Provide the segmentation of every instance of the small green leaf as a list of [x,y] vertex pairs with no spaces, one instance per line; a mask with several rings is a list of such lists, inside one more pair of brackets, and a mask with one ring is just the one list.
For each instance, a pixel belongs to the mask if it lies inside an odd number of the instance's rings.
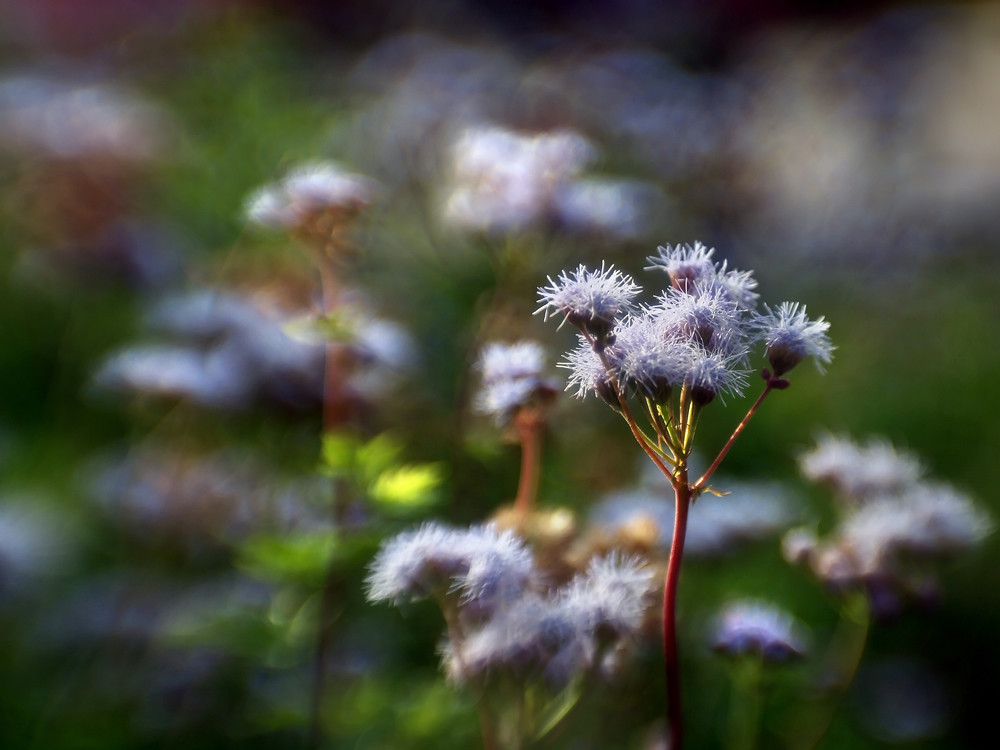
[[322,441],[321,461],[320,470],[325,475],[337,477],[348,476],[354,472],[358,459],[360,443],[356,437],[349,434],[332,432],[324,435]]
[[358,469],[362,478],[365,483],[370,483],[389,470],[398,462],[403,447],[397,441],[387,433],[382,433],[358,448],[356,457]]
[[418,511],[435,502],[437,489],[443,480],[443,469],[441,464],[414,464],[391,469],[380,474],[370,488],[370,497],[388,512],[409,512]]
[[258,578],[288,582],[299,582],[317,585],[323,580],[337,551],[336,537],[330,532],[311,533],[288,536],[277,536],[263,535],[250,538],[241,546],[238,565]]

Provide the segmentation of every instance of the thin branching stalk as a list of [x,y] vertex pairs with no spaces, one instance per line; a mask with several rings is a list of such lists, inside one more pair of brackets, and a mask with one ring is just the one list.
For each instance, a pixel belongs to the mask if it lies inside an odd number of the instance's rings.
[[737,426],[724,446],[708,468],[692,487],[696,490],[700,490],[712,476],[728,453],[737,439],[773,388],[772,384],[768,382],[763,391]]

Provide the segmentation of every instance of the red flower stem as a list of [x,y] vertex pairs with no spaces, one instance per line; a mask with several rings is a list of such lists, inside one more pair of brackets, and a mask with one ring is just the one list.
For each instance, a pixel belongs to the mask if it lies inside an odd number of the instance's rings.
[[664,588],[663,611],[663,643],[666,692],[666,715],[669,739],[668,750],[683,750],[683,718],[676,620],[676,600],[690,503],[692,496],[692,489],[687,480],[687,469],[683,466],[678,469],[675,491],[675,520]]
[[697,490],[701,489],[714,473],[730,450],[737,439],[773,388],[769,382],[763,391],[737,426],[724,446],[709,467],[699,479],[692,485],[692,489]]
[[531,512],[535,507],[539,482],[544,420],[538,409],[530,408],[520,409],[513,420],[521,445],[521,468],[517,493],[514,505],[516,511],[523,516]]

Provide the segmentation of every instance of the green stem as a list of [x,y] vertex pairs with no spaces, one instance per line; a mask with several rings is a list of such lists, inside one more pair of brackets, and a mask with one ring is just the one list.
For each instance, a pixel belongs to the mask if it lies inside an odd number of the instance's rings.
[[841,608],[841,615],[828,654],[824,671],[826,690],[823,695],[796,711],[796,719],[793,723],[789,735],[788,747],[792,750],[812,750],[825,735],[844,696],[856,676],[866,645],[871,623],[870,607],[866,593],[862,591],[855,591],[846,598]]
[[733,750],[755,750],[758,739],[763,700],[762,689],[762,662],[759,656],[747,655],[739,660],[735,667],[729,725],[729,747]]

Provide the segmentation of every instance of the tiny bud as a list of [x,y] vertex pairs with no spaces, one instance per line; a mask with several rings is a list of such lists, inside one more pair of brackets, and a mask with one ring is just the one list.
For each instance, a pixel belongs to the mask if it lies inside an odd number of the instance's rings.
[[790,385],[790,383],[787,379],[774,377],[768,380],[768,386],[776,390],[783,390],[787,389]]

